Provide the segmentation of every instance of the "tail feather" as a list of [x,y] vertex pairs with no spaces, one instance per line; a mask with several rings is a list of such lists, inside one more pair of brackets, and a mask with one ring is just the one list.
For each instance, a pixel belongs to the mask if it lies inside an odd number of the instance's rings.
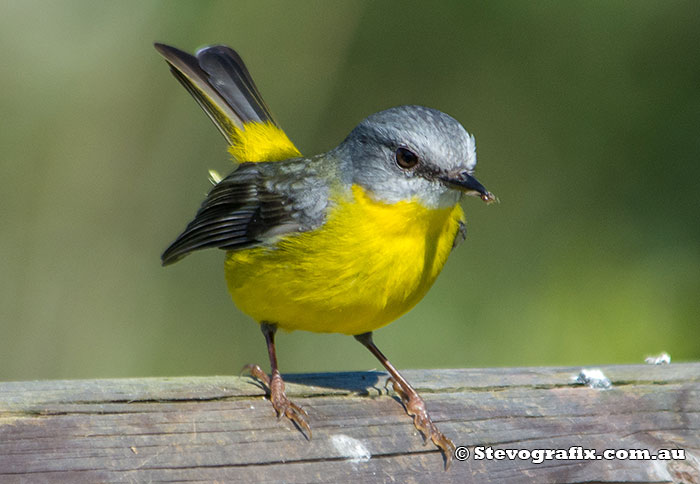
[[213,46],[199,50],[196,55],[202,69],[210,76],[218,92],[246,123],[250,121],[265,123],[270,122],[278,127],[239,54],[227,46]]
[[299,156],[299,152],[273,118],[240,56],[231,48],[219,45],[200,49],[194,56],[168,45],[156,43],[155,47],[170,65],[172,73],[194,98],[217,127],[229,144],[231,154],[239,161],[274,161]]

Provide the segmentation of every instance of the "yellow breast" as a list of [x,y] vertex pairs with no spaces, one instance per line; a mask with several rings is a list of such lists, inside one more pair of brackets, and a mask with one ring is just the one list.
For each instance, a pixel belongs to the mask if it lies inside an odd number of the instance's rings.
[[416,202],[383,203],[372,200],[362,188],[355,185],[350,196],[340,197],[322,227],[314,231],[286,236],[271,247],[259,247],[227,253],[225,268],[229,290],[237,307],[256,320],[277,323],[282,329],[359,334],[374,330],[391,322],[412,308],[427,292],[442,268],[450,252],[463,212],[459,205],[445,209],[431,210]]

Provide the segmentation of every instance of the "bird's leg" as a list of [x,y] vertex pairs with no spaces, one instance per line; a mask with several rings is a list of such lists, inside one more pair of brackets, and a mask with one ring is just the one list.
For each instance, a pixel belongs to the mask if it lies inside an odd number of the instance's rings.
[[373,341],[371,331],[354,337],[366,347],[382,364],[390,374],[394,389],[401,399],[408,415],[412,416],[416,428],[422,433],[425,443],[430,439],[443,452],[445,460],[445,469],[449,469],[455,449],[455,446],[453,442],[438,430],[436,426],[432,421],[427,411],[424,401],[413,388],[388,360],[382,352],[376,346]]
[[310,441],[312,434],[311,429],[307,421],[308,414],[299,406],[288,399],[285,393],[285,386],[278,369],[274,340],[274,336],[277,328],[274,324],[262,322],[260,325],[266,340],[271,367],[271,374],[270,378],[258,365],[251,364],[244,366],[243,371],[250,371],[251,375],[264,383],[269,389],[271,403],[277,414],[278,418],[285,416],[298,426]]

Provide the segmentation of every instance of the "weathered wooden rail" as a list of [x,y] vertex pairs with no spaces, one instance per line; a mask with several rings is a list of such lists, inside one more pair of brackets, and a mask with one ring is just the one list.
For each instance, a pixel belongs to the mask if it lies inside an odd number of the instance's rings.
[[581,368],[520,368],[405,371],[406,376],[422,394],[437,425],[460,446],[491,446],[495,449],[566,449],[577,446],[601,452],[605,449],[685,449],[686,460],[547,460],[539,464],[529,460],[455,460],[450,470],[445,473],[441,454],[431,445],[424,446],[398,400],[384,388],[386,374],[378,372],[286,375],[288,394],[308,410],[314,438],[309,442],[288,420],[276,420],[261,388],[249,377],[214,377],[20,382],[0,383],[0,482],[139,482],[162,481],[320,482],[476,482],[480,483],[553,482],[646,482],[700,483],[700,363],[661,365],[644,365],[600,367],[613,384],[608,391],[573,383]]

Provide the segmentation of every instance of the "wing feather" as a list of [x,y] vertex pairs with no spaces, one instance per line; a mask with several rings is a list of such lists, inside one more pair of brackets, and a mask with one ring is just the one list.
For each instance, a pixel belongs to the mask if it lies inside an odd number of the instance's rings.
[[264,242],[266,233],[271,231],[277,234],[297,230],[299,226],[295,216],[294,204],[287,194],[274,192],[264,188],[264,178],[259,171],[259,164],[245,163],[230,175],[219,182],[209,193],[194,218],[180,235],[165,251],[161,257],[163,265],[170,265],[193,251],[212,247],[229,250],[259,245]]

